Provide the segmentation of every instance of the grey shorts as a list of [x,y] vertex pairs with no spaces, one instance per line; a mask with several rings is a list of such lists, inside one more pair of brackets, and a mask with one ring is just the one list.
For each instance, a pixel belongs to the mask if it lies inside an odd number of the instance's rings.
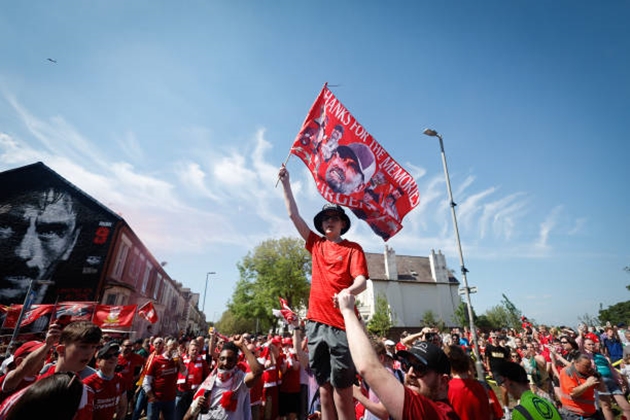
[[352,360],[349,349],[345,331],[328,325],[313,321],[308,321],[306,325],[306,335],[308,340],[309,360],[310,367],[319,386],[322,386],[329,382],[335,388],[343,389],[352,386],[356,379],[356,369]]

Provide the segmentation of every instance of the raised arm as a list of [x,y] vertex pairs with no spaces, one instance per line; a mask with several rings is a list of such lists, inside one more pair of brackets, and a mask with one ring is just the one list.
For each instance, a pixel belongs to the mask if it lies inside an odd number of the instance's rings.
[[290,181],[289,173],[284,164],[283,164],[279,171],[279,177],[283,187],[285,203],[287,210],[289,216],[299,233],[306,242],[310,233],[310,228],[300,215],[292,191]]
[[348,343],[355,366],[358,372],[369,384],[389,413],[395,420],[402,419],[405,392],[402,384],[382,365],[372,347],[369,339],[362,325],[354,312],[355,296],[343,290],[338,296],[340,309],[344,318]]
[[246,360],[250,367],[251,371],[247,373],[244,380],[247,387],[250,388],[255,384],[257,379],[262,376],[263,368],[256,358],[256,357],[249,349],[242,335],[238,335],[234,337],[234,343],[241,351],[244,355]]

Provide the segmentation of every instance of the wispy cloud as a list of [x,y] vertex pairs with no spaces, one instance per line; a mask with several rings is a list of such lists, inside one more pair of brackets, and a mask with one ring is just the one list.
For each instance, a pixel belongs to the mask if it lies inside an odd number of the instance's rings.
[[555,227],[558,222],[559,216],[563,209],[560,205],[553,208],[546,218],[540,225],[539,234],[538,239],[535,245],[537,249],[546,249],[548,246],[549,237],[551,232]]

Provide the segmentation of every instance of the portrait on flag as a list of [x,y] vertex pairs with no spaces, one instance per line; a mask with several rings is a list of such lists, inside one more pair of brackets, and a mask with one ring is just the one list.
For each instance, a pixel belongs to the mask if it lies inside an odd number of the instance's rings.
[[350,113],[325,85],[307,116],[291,148],[291,153],[299,158],[306,164],[314,178],[318,191],[327,201],[350,208],[356,216],[368,223],[372,230],[386,241],[402,228],[402,219],[411,210],[418,205],[420,198],[416,182],[410,174],[402,168]]

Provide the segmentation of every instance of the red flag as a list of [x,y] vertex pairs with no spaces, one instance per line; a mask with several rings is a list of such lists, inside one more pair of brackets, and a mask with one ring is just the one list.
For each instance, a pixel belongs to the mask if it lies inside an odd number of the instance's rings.
[[158,321],[158,316],[153,304],[152,301],[148,301],[138,309],[138,314],[151,323],[154,324]]
[[131,327],[137,307],[137,305],[126,305],[122,306],[106,305],[97,305],[96,308],[93,319],[93,323],[100,327]]
[[419,204],[420,197],[417,185],[412,176],[402,168],[349,112],[325,85],[311,108],[291,149],[291,153],[297,156],[307,165],[315,180],[318,191],[327,201],[348,207],[361,219],[366,221],[373,231],[386,241],[402,228],[401,221],[405,215]]
[[279,312],[280,312],[281,316],[285,319],[288,324],[292,324],[297,318],[297,315],[293,312],[289,306],[287,301],[283,298],[279,297],[281,308]]
[[78,321],[91,321],[96,307],[96,302],[83,301],[77,302],[69,301],[71,302],[63,302],[57,303],[54,317],[52,322],[60,324],[64,326],[71,322]]
[[[38,319],[45,315],[52,314],[54,306],[53,304],[42,304],[38,305],[32,305],[29,309],[25,311],[23,318],[20,324],[20,328],[31,324]],[[22,305],[11,305],[8,311],[4,322],[2,328],[10,328],[14,329],[17,325],[18,320]]]

